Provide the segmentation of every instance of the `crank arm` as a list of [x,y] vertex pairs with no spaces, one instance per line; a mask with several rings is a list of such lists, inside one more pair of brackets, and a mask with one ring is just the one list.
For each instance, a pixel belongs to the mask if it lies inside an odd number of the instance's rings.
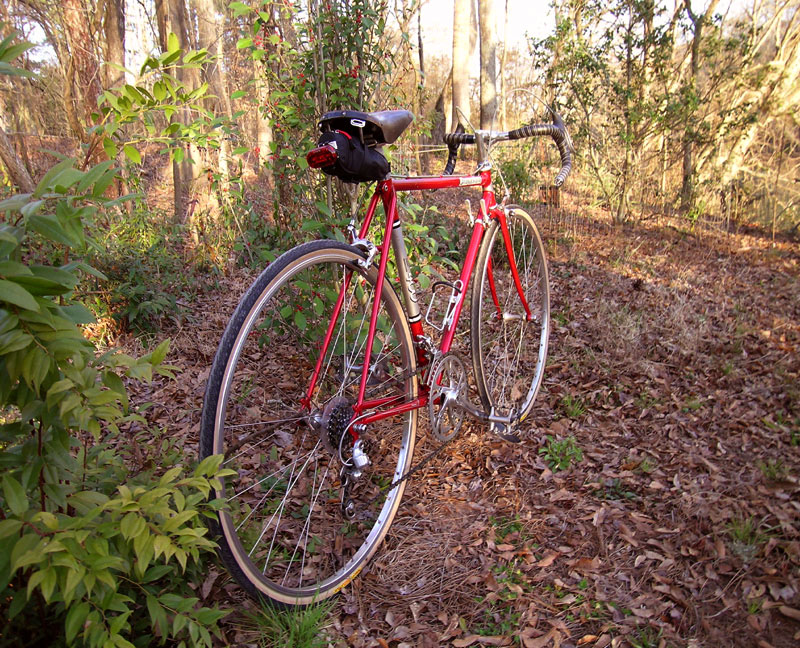
[[466,398],[461,397],[454,402],[454,405],[462,409],[479,420],[490,423],[490,430],[502,439],[514,443],[518,443],[522,440],[511,431],[518,421],[518,417],[514,415],[504,416],[492,412],[488,413],[473,404]]

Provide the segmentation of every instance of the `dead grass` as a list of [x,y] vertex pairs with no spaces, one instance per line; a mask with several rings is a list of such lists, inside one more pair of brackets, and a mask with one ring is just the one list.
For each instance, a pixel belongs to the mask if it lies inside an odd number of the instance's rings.
[[[471,425],[408,486],[401,510],[384,546],[354,584],[343,592],[331,622],[336,646],[633,646],[645,636],[660,646],[797,646],[800,641],[800,484],[800,440],[800,252],[795,244],[783,242],[776,247],[753,231],[733,236],[652,225],[620,231],[587,215],[565,221],[541,215],[550,256],[554,322],[545,384],[524,432],[530,440],[522,445],[505,444],[488,437],[480,426]],[[160,384],[138,396],[156,402],[149,415],[186,439],[187,453],[196,445],[204,382],[221,330],[250,277],[233,275],[222,290],[197,302],[195,320],[174,332],[173,361],[184,369],[178,382]],[[537,453],[547,434],[560,438],[574,435],[585,460],[554,474]],[[752,518],[769,531],[744,557],[728,530],[735,521]],[[564,417],[560,405],[566,393],[580,396],[587,412],[575,420]],[[780,460],[787,478],[767,481],[758,465]],[[236,586],[220,577],[212,590],[221,598],[238,596]],[[417,461],[433,447],[421,416]]]

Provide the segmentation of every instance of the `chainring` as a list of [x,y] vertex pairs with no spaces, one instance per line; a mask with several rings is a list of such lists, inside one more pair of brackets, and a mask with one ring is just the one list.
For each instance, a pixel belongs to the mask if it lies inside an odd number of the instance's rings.
[[457,402],[467,388],[467,373],[465,364],[461,357],[453,351],[441,356],[431,370],[430,377],[430,386],[428,402],[429,417],[433,436],[441,442],[446,442],[454,438],[459,431],[464,419],[465,413],[464,409],[459,406]]

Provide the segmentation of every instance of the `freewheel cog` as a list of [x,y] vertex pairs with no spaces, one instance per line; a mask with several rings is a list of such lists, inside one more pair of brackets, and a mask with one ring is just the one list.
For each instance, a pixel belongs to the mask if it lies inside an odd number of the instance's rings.
[[331,453],[338,454],[342,438],[353,416],[354,411],[349,401],[343,397],[337,397],[330,400],[324,408],[320,422],[321,423],[319,431],[322,442]]
[[444,355],[440,358],[431,370],[430,386],[428,407],[432,433],[437,440],[444,442],[451,440],[458,432],[463,422],[465,411],[457,403],[458,399],[467,388],[467,374],[464,362],[459,355],[451,352]]

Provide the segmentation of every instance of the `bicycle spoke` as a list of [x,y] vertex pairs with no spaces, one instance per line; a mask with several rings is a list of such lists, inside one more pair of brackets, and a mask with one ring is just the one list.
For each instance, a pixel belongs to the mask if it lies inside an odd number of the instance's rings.
[[[519,210],[513,209],[507,212],[507,217],[511,249],[507,250],[498,224],[492,226],[479,256],[480,269],[473,284],[473,330],[472,334],[473,364],[478,390],[485,408],[493,407],[499,414],[523,416],[530,410],[541,380],[544,363],[539,361],[546,355],[549,320],[547,276],[540,238],[530,217]],[[491,259],[494,295],[486,280],[488,260]],[[516,285],[508,254],[513,256],[519,279],[519,288]],[[496,316],[497,308],[494,303],[495,295],[502,311],[500,319]],[[530,317],[521,305],[528,303]],[[524,301],[520,298],[519,289],[524,295]]]
[[[355,263],[358,258],[349,247],[332,241],[307,244],[274,262],[248,293],[244,328],[235,330],[221,346],[226,359],[212,370],[212,378],[225,383],[216,391],[227,395],[221,410],[213,399],[205,408],[214,411],[214,443],[226,454],[225,465],[235,471],[218,495],[228,502],[220,543],[222,556],[236,578],[247,587],[283,603],[311,602],[328,596],[352,578],[383,537],[397,509],[403,487],[371,501],[380,488],[408,469],[414,444],[415,411],[371,425],[363,437],[368,443],[370,463],[356,488],[346,492],[356,507],[353,519],[345,519],[340,505],[345,493],[339,477],[341,466],[336,444],[346,438],[339,407],[352,407],[357,396],[366,348],[372,301],[375,297],[375,269],[364,270]],[[383,288],[368,375],[366,399],[396,398],[399,403],[416,397],[416,372],[412,370],[414,353],[410,332],[398,298],[388,284]],[[320,370],[308,405],[303,406],[316,365]],[[330,321],[340,294],[343,298],[335,322]],[[347,456],[349,444],[342,443],[342,453]]]

